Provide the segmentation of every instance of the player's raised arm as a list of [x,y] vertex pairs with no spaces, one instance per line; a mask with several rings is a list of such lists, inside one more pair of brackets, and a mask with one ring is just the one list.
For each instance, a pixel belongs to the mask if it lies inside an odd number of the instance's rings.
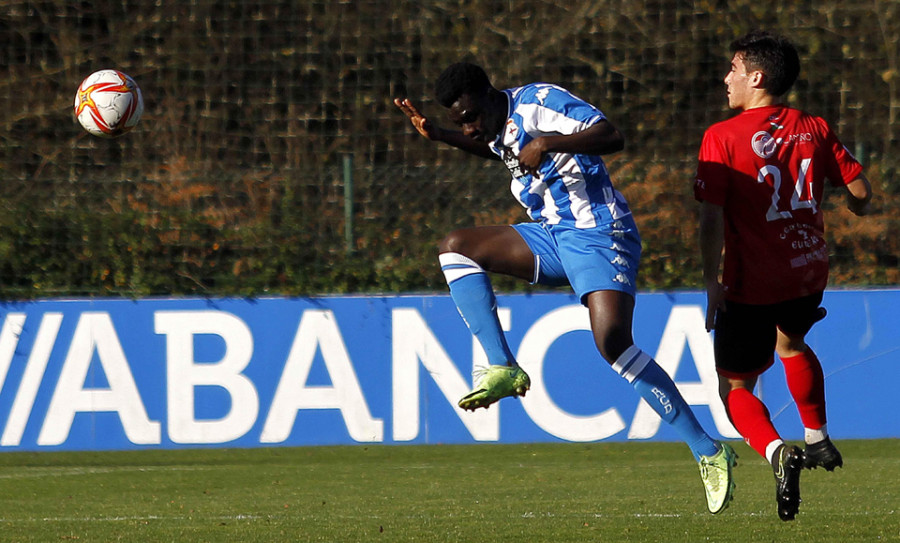
[[409,99],[394,98],[394,103],[409,119],[414,128],[424,137],[431,141],[439,141],[484,158],[499,159],[490,149],[487,143],[470,138],[460,131],[448,130],[441,128],[420,112]]
[[409,119],[414,128],[424,137],[432,141],[439,141],[439,133],[441,129],[435,125],[417,109],[409,99],[394,98],[393,102]]

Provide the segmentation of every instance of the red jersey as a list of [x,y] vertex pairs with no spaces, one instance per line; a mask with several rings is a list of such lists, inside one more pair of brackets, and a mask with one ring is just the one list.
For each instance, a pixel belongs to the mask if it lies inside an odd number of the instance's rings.
[[695,199],[724,207],[725,243],[723,278],[726,298],[735,302],[755,304],[771,304],[820,292],[825,289],[828,275],[828,257],[821,206],[826,178],[835,186],[847,185],[861,174],[863,168],[841,143],[823,119],[782,105],[745,110],[731,119],[712,125],[703,136],[694,188]]

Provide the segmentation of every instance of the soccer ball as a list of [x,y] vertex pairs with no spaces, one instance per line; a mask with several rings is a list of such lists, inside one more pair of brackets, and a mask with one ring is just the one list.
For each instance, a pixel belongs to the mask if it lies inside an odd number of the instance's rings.
[[130,76],[117,70],[105,69],[89,75],[80,85],[74,99],[74,114],[80,125],[91,134],[106,138],[117,137],[131,130],[138,122],[143,112],[143,101],[141,92],[138,86]]

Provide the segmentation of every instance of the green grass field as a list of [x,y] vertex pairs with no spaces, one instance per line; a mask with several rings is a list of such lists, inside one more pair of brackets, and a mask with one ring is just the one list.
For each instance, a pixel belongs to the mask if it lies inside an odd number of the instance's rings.
[[663,443],[624,443],[436,446],[372,446],[88,453],[0,453],[0,541],[253,542],[257,541],[402,542],[562,542],[577,541],[644,542],[709,541],[868,542],[900,540],[900,440],[838,441],[845,458],[844,470],[804,472],[801,482],[803,501],[797,520],[786,524],[776,517],[771,469],[743,443],[734,444],[740,456],[735,503],[720,516],[707,514],[697,468],[684,445]]

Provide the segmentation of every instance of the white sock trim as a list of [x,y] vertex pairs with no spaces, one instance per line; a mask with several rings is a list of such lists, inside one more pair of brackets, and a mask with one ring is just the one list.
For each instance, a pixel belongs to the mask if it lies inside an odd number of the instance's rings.
[[813,444],[821,442],[825,440],[828,436],[827,428],[827,424],[818,429],[805,428],[805,438],[804,440],[806,444]]
[[463,277],[473,274],[480,273],[485,273],[484,269],[479,266],[475,261],[461,254],[453,252],[439,254],[439,260],[442,271],[448,284]]
[[612,368],[631,384],[653,359],[635,345],[632,345],[613,363]]
[[767,445],[766,450],[766,458],[770,463],[774,465],[773,456],[778,447],[784,444],[783,440],[777,438]]

